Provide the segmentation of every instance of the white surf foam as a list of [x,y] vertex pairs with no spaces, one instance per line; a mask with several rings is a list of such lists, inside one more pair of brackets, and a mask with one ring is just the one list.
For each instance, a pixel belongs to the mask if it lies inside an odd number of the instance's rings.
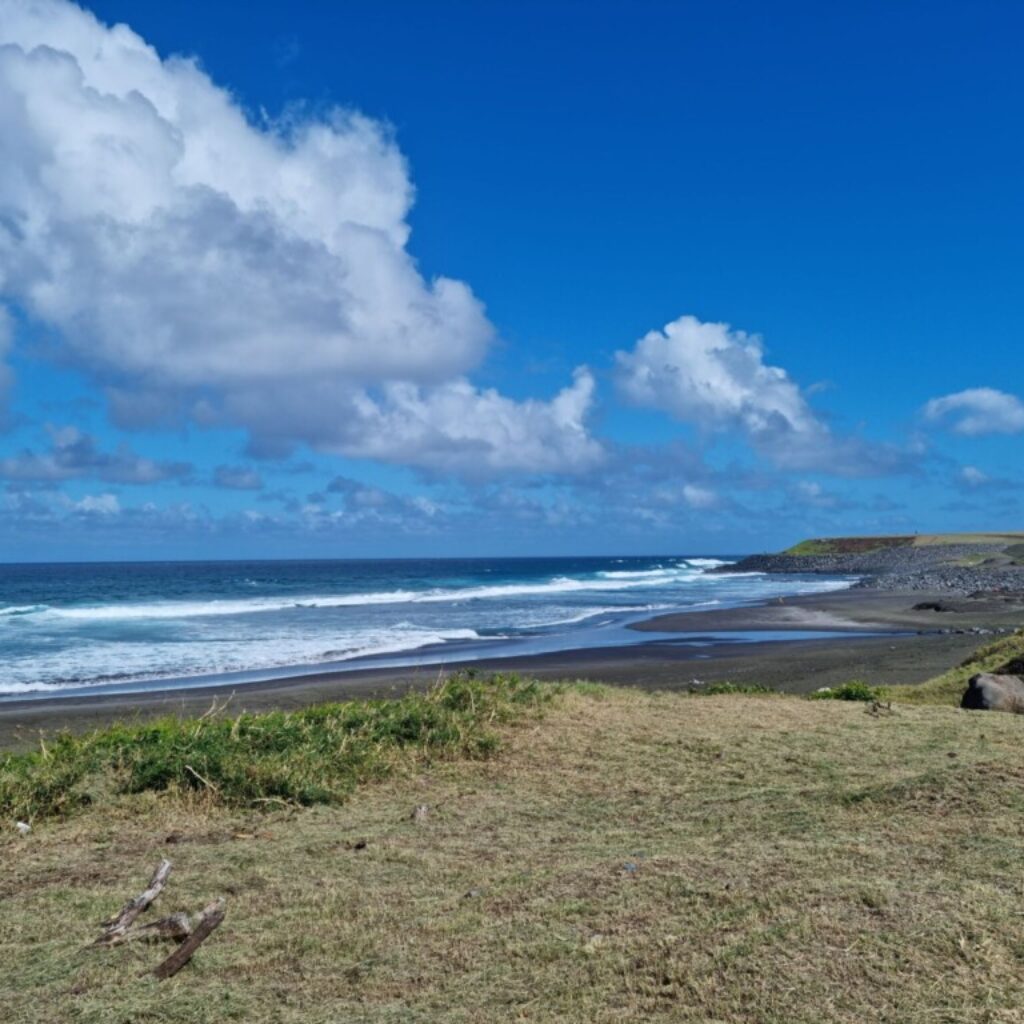
[[35,606],[22,614],[41,614],[72,621],[113,621],[194,618],[198,617],[245,615],[304,608],[336,608],[375,605],[463,602],[558,594],[613,591],[686,582],[696,576],[691,570],[654,570],[641,573],[601,574],[596,578],[555,577],[542,582],[454,588],[438,588],[421,591],[402,590],[333,595],[308,595],[282,598],[220,599],[208,601],[179,601],[70,607]]
[[47,610],[47,606],[43,605],[23,605],[19,606],[9,606],[0,608],[0,618],[24,616]]
[[[184,678],[244,671],[261,671],[295,666],[320,665],[412,651],[453,642],[491,641],[471,628],[433,629],[413,626],[397,627],[359,631],[340,638],[336,646],[324,650],[324,636],[278,636],[268,639],[237,640],[218,644],[106,644],[95,647],[85,646],[51,655],[7,663],[0,681],[0,695],[7,696],[101,685],[113,685],[157,679]],[[120,667],[117,675],[110,675],[111,664]]]

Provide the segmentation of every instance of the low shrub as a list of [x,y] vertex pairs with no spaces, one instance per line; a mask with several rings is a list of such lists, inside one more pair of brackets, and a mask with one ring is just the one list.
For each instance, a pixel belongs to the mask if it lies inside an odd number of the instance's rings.
[[867,702],[880,700],[882,696],[882,690],[860,681],[853,681],[834,687],[821,689],[809,695],[812,700],[821,700],[860,701]]

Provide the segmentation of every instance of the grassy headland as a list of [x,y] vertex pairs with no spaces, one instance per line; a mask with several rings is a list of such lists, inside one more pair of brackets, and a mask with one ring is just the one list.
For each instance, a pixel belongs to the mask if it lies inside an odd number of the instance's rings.
[[924,534],[888,536],[865,536],[818,538],[804,540],[783,551],[783,555],[802,556],[853,554],[866,554],[895,548],[934,547],[968,545],[998,546],[1006,553],[1011,553],[1011,548],[1016,548],[1015,557],[1024,552],[1024,532],[984,533]]

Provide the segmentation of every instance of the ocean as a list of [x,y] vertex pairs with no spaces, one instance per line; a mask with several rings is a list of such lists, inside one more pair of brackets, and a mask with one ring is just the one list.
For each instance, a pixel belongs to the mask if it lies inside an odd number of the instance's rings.
[[712,572],[731,559],[706,556],[651,557],[32,564],[0,565],[0,700],[176,688],[370,666],[453,664],[480,659],[645,642],[653,637],[626,628],[632,623],[665,612],[754,603],[777,596],[842,589],[851,579]]

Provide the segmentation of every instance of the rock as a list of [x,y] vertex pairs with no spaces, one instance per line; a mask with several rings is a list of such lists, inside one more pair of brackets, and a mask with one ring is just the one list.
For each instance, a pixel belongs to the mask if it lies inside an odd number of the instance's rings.
[[944,612],[952,610],[948,606],[938,601],[924,601],[913,605],[911,610],[918,611],[925,611]]
[[992,710],[1024,714],[1024,680],[1017,676],[980,673],[969,680],[968,687],[961,700],[961,708],[973,710]]

